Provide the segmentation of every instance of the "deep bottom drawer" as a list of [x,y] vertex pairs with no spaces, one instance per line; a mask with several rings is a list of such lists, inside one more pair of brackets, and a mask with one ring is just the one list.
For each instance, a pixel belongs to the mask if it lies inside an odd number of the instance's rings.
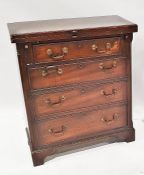
[[126,126],[127,124],[127,107],[123,105],[122,106],[118,106],[102,109],[104,110],[97,110],[83,112],[62,117],[45,121],[42,121],[38,123],[35,123],[33,127],[35,139],[35,143],[34,143],[36,147],[47,145],[52,143],[61,142],[68,139],[73,139],[80,138],[86,135],[93,134],[93,133],[98,134],[96,133],[107,131]]

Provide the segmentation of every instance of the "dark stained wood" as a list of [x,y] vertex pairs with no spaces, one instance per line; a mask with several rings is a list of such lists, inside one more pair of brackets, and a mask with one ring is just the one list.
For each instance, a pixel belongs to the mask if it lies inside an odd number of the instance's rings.
[[97,17],[73,19],[52,20],[31,22],[27,22],[8,24],[9,32],[10,30],[11,41],[16,43],[25,101],[29,128],[27,131],[34,166],[43,164],[46,157],[56,156],[59,153],[84,147],[99,143],[110,142],[110,143],[124,141],[129,142],[135,140],[135,133],[132,120],[132,105],[131,60],[131,44],[133,37],[133,32],[137,32],[137,25],[126,20],[118,16],[108,16],[106,17]]
[[[90,37],[98,36],[103,35],[108,35],[121,34],[135,32],[137,31],[137,25],[116,15],[111,16],[93,17],[84,18],[62,19],[53,20],[33,21],[25,22],[9,23],[8,26],[10,33],[12,42],[28,42],[47,41],[51,41],[63,39],[72,39]],[[91,29],[91,32],[88,31]]]
[[[117,58],[115,59],[110,59],[86,62],[81,62],[73,64],[69,64],[53,66],[43,67],[39,67],[31,69],[29,69],[30,83],[31,89],[41,89],[49,87],[59,86],[81,82],[93,81],[110,78],[118,77],[127,76],[127,69],[126,65],[127,59],[125,58]],[[46,71],[46,74],[43,78],[42,73],[44,71]],[[60,75],[58,72],[60,69],[62,72]],[[104,69],[101,68],[100,65],[103,65]],[[116,66],[113,66],[114,63],[116,63]]]
[[49,93],[44,94],[40,95],[34,95],[34,96],[31,103],[34,108],[35,114],[36,112],[36,117],[40,118],[44,116],[49,116],[49,114],[58,113],[71,110],[75,110],[76,108],[80,108],[94,105],[98,105],[119,101],[127,101],[127,83],[128,82],[125,81],[121,82],[113,82],[106,84],[100,84],[100,85],[96,87],[91,84],[91,86],[87,87],[80,87],[79,89],[67,90],[63,92]]
[[[120,55],[122,51],[122,47],[121,49],[122,43],[122,38],[118,37],[114,38],[110,38],[91,40],[75,41],[71,42],[67,42],[51,44],[34,45],[33,47],[33,51],[34,57],[33,55],[34,62],[38,63],[41,62],[48,62],[65,61],[69,60],[82,59],[92,57],[96,57],[112,55]],[[62,50],[66,48],[68,53],[64,53]],[[50,49],[52,53],[49,56],[48,52]]]
[[75,150],[77,151],[81,150],[81,148],[89,149],[91,145],[92,146],[98,144],[103,144],[118,142],[131,142],[135,140],[135,132],[133,128],[129,128],[125,127],[126,128],[118,128],[113,131],[113,130],[101,133],[99,133],[95,135],[91,135],[90,137],[77,140],[73,141],[69,141],[62,144],[53,145],[41,148],[31,152],[32,154],[33,162],[34,166],[36,166],[41,165],[45,163],[45,160],[50,160],[54,158],[60,153],[66,153],[64,154],[70,153],[67,151],[71,151]]
[[61,142],[68,139],[74,140],[76,138],[80,138],[81,135],[85,136],[89,134],[93,133],[97,134],[99,132],[103,132],[109,130],[115,129],[116,128],[125,127],[127,124],[126,116],[127,114],[127,108],[123,106],[121,107],[115,107],[102,110],[83,112],[79,113],[71,116],[71,115],[66,116],[61,118],[50,120],[43,122],[38,123],[33,126],[35,131],[34,133],[37,134],[34,136],[38,138],[34,141],[37,141],[33,144],[37,147],[59,142]]

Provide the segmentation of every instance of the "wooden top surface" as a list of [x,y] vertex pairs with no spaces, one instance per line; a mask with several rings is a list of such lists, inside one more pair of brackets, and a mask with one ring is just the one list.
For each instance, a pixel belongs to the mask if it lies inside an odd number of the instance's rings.
[[10,23],[8,25],[10,35],[18,35],[34,33],[47,32],[60,31],[67,30],[71,30],[87,28],[87,29],[96,28],[111,27],[124,26],[135,25],[135,24],[118,16],[114,15],[112,16],[108,16],[94,17],[80,18],[62,19],[49,20],[37,21],[22,22]]

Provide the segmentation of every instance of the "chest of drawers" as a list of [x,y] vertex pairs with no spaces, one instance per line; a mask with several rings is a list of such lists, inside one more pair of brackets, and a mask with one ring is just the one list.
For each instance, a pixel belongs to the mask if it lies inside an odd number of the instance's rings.
[[124,141],[129,142],[134,140],[135,136],[132,121],[132,110],[131,67],[131,45],[133,32],[137,32],[137,25],[130,22],[118,16],[107,16],[103,17],[96,17],[40,21],[12,23],[8,24],[12,43],[16,43],[17,51],[25,101],[29,129],[27,130],[34,166],[43,164],[46,158],[64,152],[85,147],[99,143],[108,143]]

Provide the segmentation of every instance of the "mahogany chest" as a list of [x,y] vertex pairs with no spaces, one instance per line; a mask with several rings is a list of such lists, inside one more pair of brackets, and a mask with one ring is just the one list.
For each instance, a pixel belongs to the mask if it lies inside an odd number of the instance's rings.
[[132,103],[131,72],[131,45],[133,32],[137,32],[137,25],[130,22],[118,16],[104,16],[102,17],[96,17],[52,20],[10,23],[8,25],[12,43],[16,43],[17,52],[24,94],[29,129],[27,130],[34,166],[40,165],[44,163],[45,158],[60,153],[100,143],[122,142],[121,141],[129,142],[135,140],[135,134],[132,121]]

